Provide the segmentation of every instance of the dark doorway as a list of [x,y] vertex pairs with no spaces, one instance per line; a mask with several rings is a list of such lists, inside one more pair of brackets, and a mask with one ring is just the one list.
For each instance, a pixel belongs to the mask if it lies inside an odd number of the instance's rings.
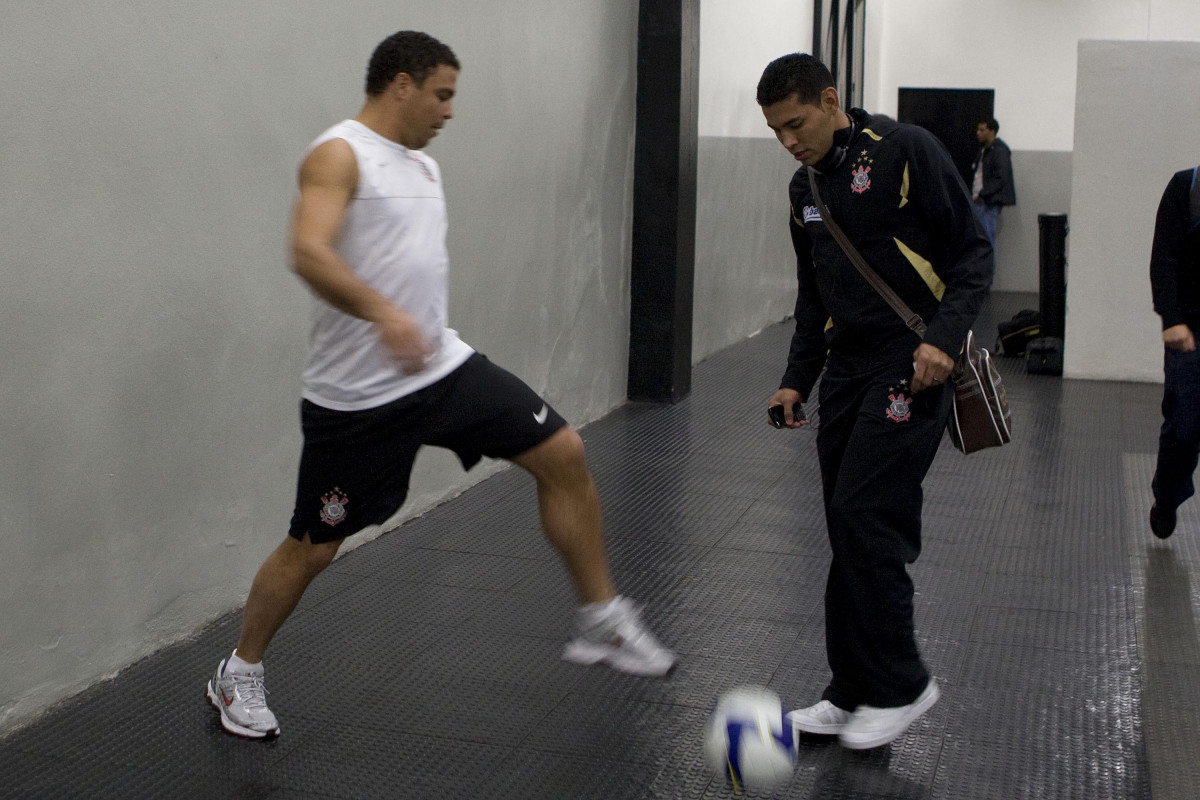
[[965,183],[970,187],[972,178],[971,166],[980,147],[974,135],[978,121],[993,117],[994,89],[949,89],[900,87],[898,101],[898,121],[919,125],[927,129],[940,139],[948,150]]

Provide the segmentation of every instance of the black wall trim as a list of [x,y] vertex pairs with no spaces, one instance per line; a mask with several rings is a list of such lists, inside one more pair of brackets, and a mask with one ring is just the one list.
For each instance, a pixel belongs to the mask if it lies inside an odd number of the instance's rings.
[[698,140],[699,0],[639,0],[634,204],[632,238],[631,312],[628,394],[629,399],[673,403],[685,398],[691,390],[693,295],[695,256],[696,186]]

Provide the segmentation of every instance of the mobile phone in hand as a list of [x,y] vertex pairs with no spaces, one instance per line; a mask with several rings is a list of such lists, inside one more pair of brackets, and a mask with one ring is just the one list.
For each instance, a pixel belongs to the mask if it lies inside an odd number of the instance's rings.
[[[786,427],[784,405],[775,405],[768,407],[769,422],[773,427],[780,428]],[[801,402],[797,401],[793,406],[793,420],[797,422],[803,422],[807,420]]]

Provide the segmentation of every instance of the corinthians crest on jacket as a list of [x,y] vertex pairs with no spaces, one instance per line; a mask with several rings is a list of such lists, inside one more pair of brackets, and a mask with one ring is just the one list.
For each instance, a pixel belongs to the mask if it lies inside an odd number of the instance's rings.
[[869,158],[867,149],[863,149],[854,163],[854,168],[851,172],[851,190],[856,194],[862,194],[870,188],[871,184],[871,180],[869,175],[873,162],[873,158]]

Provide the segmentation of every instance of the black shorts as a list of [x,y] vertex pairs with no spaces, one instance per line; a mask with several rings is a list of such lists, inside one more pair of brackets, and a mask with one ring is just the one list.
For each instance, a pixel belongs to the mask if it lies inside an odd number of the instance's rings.
[[421,445],[440,446],[456,452],[465,469],[471,469],[483,456],[510,459],[542,443],[568,423],[522,381],[477,353],[447,377],[430,386],[380,407],[358,411],[334,411],[304,400],[300,406],[304,441],[299,470],[296,501],[288,535],[317,543],[343,539],[372,524],[382,524],[404,504],[414,460]]

